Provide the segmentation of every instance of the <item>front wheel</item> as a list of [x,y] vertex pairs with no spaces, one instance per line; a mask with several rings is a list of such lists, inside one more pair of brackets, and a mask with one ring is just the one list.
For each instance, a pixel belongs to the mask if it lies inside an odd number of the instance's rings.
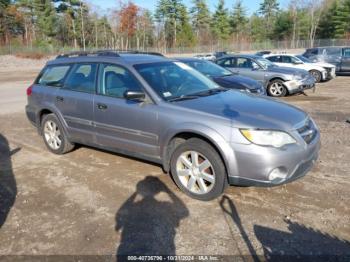
[[178,187],[184,192],[191,197],[199,200],[208,201],[213,199],[221,195],[227,185],[226,172],[224,164],[216,150],[209,143],[197,138],[192,138],[177,147],[174,152],[171,158],[171,173],[174,180]]
[[281,80],[277,79],[270,82],[267,88],[267,91],[270,96],[277,97],[281,97],[286,96],[288,92],[285,86],[284,87],[284,82]]
[[317,83],[321,82],[322,78],[321,72],[320,72],[316,70],[311,70],[309,73],[315,78],[315,82]]

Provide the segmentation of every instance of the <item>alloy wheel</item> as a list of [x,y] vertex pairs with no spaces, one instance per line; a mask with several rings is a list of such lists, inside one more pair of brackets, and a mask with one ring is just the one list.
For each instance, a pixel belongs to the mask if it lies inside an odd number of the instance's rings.
[[57,124],[53,121],[50,120],[46,122],[44,126],[44,136],[46,141],[50,148],[54,150],[58,150],[60,147],[62,143],[62,139],[60,130],[59,129]]
[[285,87],[283,86],[284,85],[278,82],[274,82],[270,87],[270,93],[274,96],[281,96],[283,94],[284,90]]
[[187,188],[191,192],[197,194],[205,194],[211,191],[215,183],[215,174],[213,166],[207,158],[198,152],[194,151],[186,151],[181,154],[178,158],[176,164],[176,172],[179,179],[183,186]]

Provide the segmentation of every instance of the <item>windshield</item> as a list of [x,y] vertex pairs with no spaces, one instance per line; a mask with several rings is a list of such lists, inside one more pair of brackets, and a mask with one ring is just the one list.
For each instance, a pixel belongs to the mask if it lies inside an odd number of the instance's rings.
[[191,61],[187,62],[184,62],[187,64],[203,74],[210,77],[222,77],[232,75],[232,72],[211,62],[203,61]]
[[297,55],[296,57],[302,61],[308,63],[312,63],[312,61],[305,57],[301,55]]
[[185,64],[180,62],[174,62],[170,61],[168,62],[163,62],[135,65],[134,67],[143,78],[153,89],[160,97],[167,101],[173,100],[179,98],[213,90],[221,88],[218,85],[197,71]]
[[261,57],[260,59],[260,57],[256,59],[260,65],[261,65],[265,68],[272,67],[277,66],[275,65],[270,61],[267,59]]

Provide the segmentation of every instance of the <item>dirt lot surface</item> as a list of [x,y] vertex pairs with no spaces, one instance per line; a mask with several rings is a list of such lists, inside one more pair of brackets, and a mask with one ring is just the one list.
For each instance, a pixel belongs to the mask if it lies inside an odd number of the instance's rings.
[[345,120],[350,117],[350,77],[338,77],[332,81],[318,85],[316,93],[308,92],[308,96],[301,95],[285,98],[286,101],[304,109],[315,119],[321,131],[323,145],[318,163],[306,177],[289,184],[273,188],[229,187],[222,198],[209,202],[200,202],[189,198],[180,192],[169,177],[159,166],[119,155],[81,146],[67,155],[57,156],[47,151],[41,138],[25,118],[24,107],[26,102],[25,91],[39,71],[42,64],[23,62],[24,66],[15,63],[9,64],[0,59],[0,157],[0,255],[63,255],[112,255],[133,252],[157,254],[199,255],[256,255],[268,257],[272,255],[350,254],[350,125]]

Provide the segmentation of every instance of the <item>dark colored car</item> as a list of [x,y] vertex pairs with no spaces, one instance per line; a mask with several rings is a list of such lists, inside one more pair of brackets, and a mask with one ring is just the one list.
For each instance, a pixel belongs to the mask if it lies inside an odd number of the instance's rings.
[[226,51],[218,51],[214,53],[214,55],[216,58],[217,59],[224,56],[228,54]]
[[306,50],[302,55],[307,58],[314,62],[324,62],[332,64],[336,66],[336,73],[350,73],[350,47],[318,47],[314,48],[311,48]]
[[205,75],[211,78],[215,82],[221,86],[226,88],[235,89],[257,94],[266,95],[266,91],[262,84],[257,81],[247,77],[241,76],[234,74],[230,71],[211,62],[195,58],[179,58],[178,60],[190,66]]
[[273,52],[269,51],[265,50],[266,51],[260,51],[255,53],[256,56],[262,56],[271,54]]

